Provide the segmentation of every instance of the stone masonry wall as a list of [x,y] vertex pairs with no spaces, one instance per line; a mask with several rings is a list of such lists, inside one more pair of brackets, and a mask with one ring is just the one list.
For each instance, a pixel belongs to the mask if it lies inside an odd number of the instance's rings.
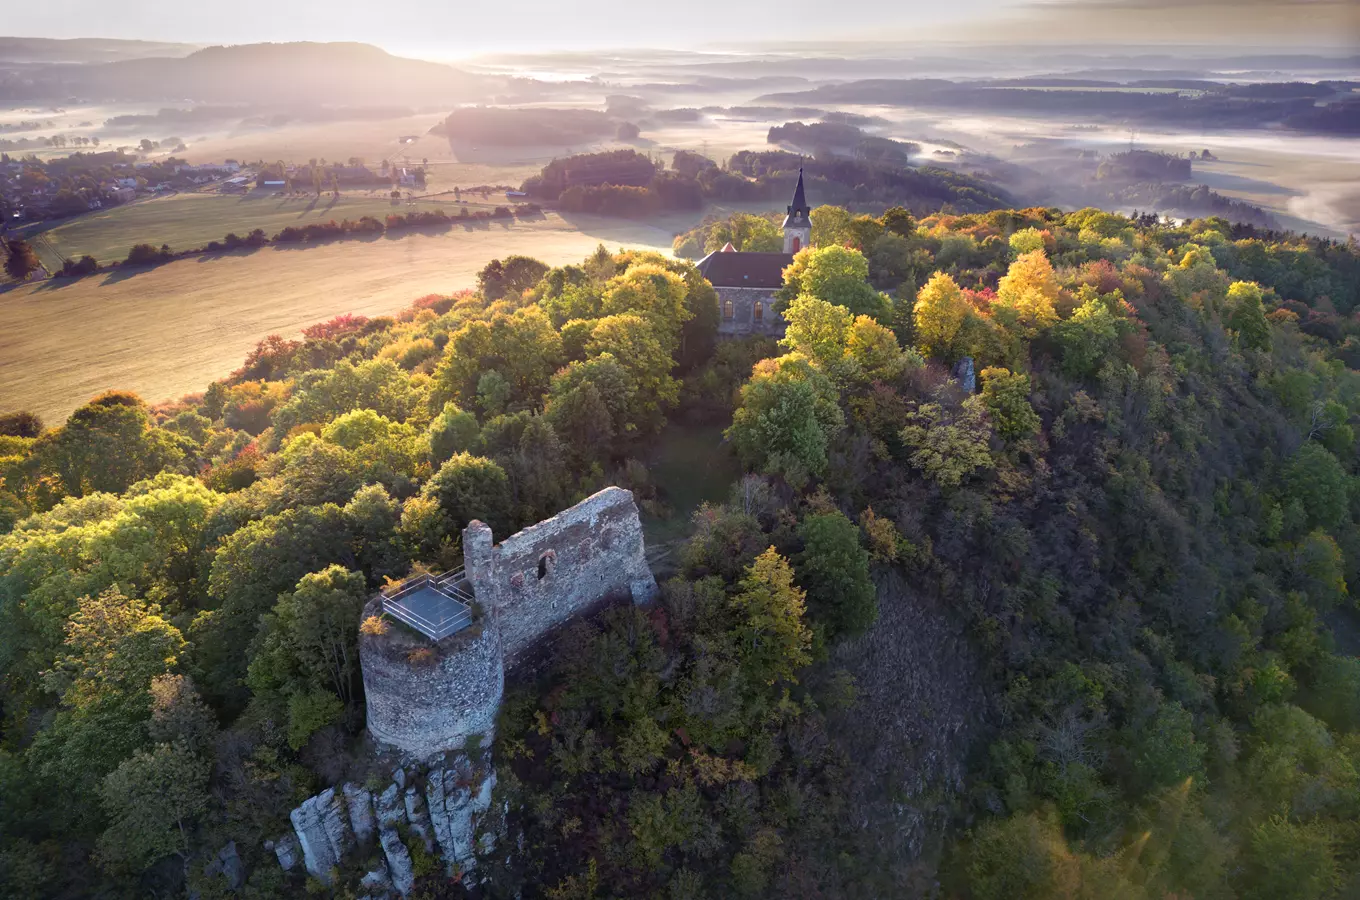
[[569,620],[611,599],[629,599],[640,604],[656,597],[657,585],[647,564],[640,520],[631,492],[618,487],[609,487],[551,518],[530,527],[493,546],[490,528],[475,521],[464,531],[464,562],[478,602],[494,612],[506,665],[513,665],[536,640]]
[[[360,634],[359,646],[367,706],[367,727],[374,738],[398,748],[421,760],[447,750],[461,749],[468,735],[480,733],[486,745],[491,741],[504,685],[504,671],[500,636],[493,622],[484,617],[483,621],[436,644],[393,623],[384,635]],[[365,607],[364,616],[381,614],[381,597],[376,597]]]
[[[720,310],[719,333],[726,336],[765,335],[782,338],[786,329],[786,324],[781,316],[774,311],[775,293],[773,289],[742,287],[716,287]],[[754,313],[756,301],[764,307],[760,323],[755,321]],[[733,304],[732,317],[728,319],[726,304],[729,300]]]

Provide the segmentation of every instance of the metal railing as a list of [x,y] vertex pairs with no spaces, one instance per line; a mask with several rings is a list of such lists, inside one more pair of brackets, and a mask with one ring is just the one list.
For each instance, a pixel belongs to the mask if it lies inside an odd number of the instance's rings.
[[[435,641],[439,641],[471,625],[473,619],[471,607],[475,597],[467,584],[466,574],[462,566],[440,575],[420,574],[382,591],[383,611]],[[426,589],[452,602],[453,614],[443,616],[437,621],[421,614],[404,601]]]

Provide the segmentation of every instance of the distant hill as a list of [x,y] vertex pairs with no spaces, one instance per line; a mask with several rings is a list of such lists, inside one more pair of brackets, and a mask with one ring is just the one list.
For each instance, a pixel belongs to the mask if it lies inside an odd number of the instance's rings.
[[100,63],[150,57],[184,57],[197,50],[199,45],[133,40],[99,39],[95,38],[61,39],[17,37],[0,37],[0,63]]
[[414,106],[472,100],[494,81],[440,64],[398,57],[367,44],[298,42],[217,46],[200,49],[182,57],[155,57],[121,60],[99,65],[53,65],[29,72],[30,90],[58,98],[73,96],[108,101],[170,101],[280,103],[313,103],[327,105],[395,104]]

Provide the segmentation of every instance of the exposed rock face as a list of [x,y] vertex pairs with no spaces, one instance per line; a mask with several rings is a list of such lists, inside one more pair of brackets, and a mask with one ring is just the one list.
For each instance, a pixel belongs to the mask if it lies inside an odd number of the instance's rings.
[[954,379],[958,381],[961,388],[968,396],[976,392],[976,375],[973,357],[962,357],[955,365],[952,372]]
[[229,888],[234,891],[241,888],[245,880],[245,870],[234,841],[222,848],[214,858],[204,869],[206,875],[220,875],[226,879]]
[[486,608],[494,609],[506,664],[512,667],[532,644],[553,629],[611,599],[651,599],[657,586],[646,560],[641,523],[631,491],[611,486],[553,517],[506,538],[496,547],[489,527],[473,521],[464,532],[464,561],[478,601]]
[[404,804],[411,831],[423,841],[428,852],[434,850],[434,841],[430,819],[427,813],[424,799],[414,786],[409,786],[404,793]]
[[290,814],[308,873],[326,884],[330,883],[331,871],[353,845],[353,835],[349,825],[347,813],[334,788],[330,788],[318,795],[307,800]]
[[272,842],[267,842],[266,848],[270,849],[269,844],[271,844],[280,865],[286,871],[291,871],[298,863],[302,855],[302,851],[294,834],[289,833]]
[[379,827],[379,841],[387,861],[388,870],[393,886],[404,897],[409,895],[414,887],[414,875],[412,862],[409,852],[394,828],[388,827]]
[[[340,864],[357,840],[362,844],[376,838],[386,862],[368,873],[360,884],[363,890],[377,897],[392,889],[406,897],[414,887],[413,859],[400,834],[405,827],[421,839],[430,852],[439,852],[448,874],[471,871],[476,865],[478,828],[490,807],[495,780],[494,770],[481,777],[465,756],[452,765],[430,769],[426,776],[424,794],[419,789],[419,771],[409,779],[403,775],[404,790],[393,782],[376,797],[354,783],[327,790],[305,802],[291,814],[298,837],[290,834],[265,844],[267,849],[273,849],[285,871],[295,867],[299,857],[304,857],[309,873],[328,883],[331,868]],[[495,844],[483,841],[485,853]],[[348,821],[341,813],[348,809]]]
[[355,839],[360,845],[367,845],[373,838],[376,831],[376,823],[373,810],[372,796],[369,791],[355,785],[346,783],[342,789],[349,812],[352,829]]
[[427,793],[430,821],[447,867],[451,870],[467,871],[475,866],[475,835],[481,817],[490,806],[492,792],[495,782],[494,772],[488,773],[474,793],[467,774],[450,769],[431,771],[427,786]]

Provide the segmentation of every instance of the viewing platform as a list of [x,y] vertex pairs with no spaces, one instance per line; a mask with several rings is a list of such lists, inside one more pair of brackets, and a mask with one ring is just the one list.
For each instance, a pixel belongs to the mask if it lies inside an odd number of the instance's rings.
[[383,611],[436,642],[455,634],[472,624],[474,595],[464,568],[460,567],[438,575],[424,574],[412,577],[381,591]]

